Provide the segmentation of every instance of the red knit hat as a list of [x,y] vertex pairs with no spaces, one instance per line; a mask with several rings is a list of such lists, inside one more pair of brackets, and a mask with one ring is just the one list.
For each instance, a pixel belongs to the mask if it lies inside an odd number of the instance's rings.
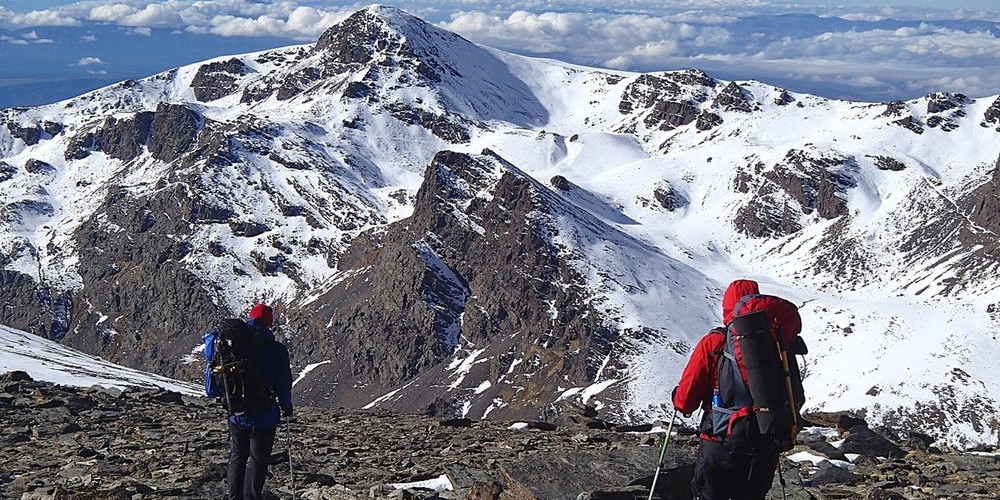
[[272,308],[262,303],[258,303],[252,307],[249,316],[250,320],[255,320],[256,323],[267,328],[271,328],[273,323],[273,312]]

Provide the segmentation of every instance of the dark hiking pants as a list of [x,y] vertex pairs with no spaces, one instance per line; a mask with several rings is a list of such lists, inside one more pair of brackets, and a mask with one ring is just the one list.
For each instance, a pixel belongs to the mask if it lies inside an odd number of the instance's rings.
[[772,485],[778,461],[778,453],[753,458],[743,457],[732,457],[721,443],[702,439],[699,446],[698,457],[692,487],[695,500],[763,500]]
[[274,443],[276,428],[246,428],[240,427],[230,422],[229,426],[230,436],[230,455],[227,472],[228,500],[258,500],[262,498],[263,487],[266,479],[268,462]]

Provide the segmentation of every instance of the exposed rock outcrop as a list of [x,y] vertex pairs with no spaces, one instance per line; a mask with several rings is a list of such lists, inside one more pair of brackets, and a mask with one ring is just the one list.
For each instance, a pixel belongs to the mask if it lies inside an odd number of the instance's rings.
[[853,177],[845,169],[858,168],[853,159],[823,154],[818,155],[802,150],[790,150],[781,163],[769,168],[758,162],[740,172],[734,179],[735,189],[745,193],[754,192],[754,198],[740,209],[734,222],[738,230],[757,237],[791,234],[801,229],[800,216],[815,214],[824,219],[833,219],[847,214],[846,190],[854,185]]
[[730,82],[713,100],[713,106],[726,111],[735,111],[747,113],[752,112],[754,108],[751,97],[740,85],[735,82]]
[[6,123],[6,127],[13,137],[20,139],[28,146],[38,144],[42,137],[42,128],[36,124],[26,125],[11,121]]
[[194,142],[201,124],[202,117],[184,105],[165,103],[160,103],[156,110],[146,146],[153,157],[164,162],[172,162],[188,151],[190,147]]
[[82,225],[75,235],[81,246],[81,256],[88,264],[79,270],[84,285],[73,301],[78,305],[71,320],[73,327],[89,335],[70,335],[64,342],[83,351],[97,353],[119,364],[139,367],[183,379],[190,379],[197,371],[179,362],[199,341],[200,335],[212,327],[216,319],[224,316],[210,290],[182,261],[192,250],[191,243],[176,237],[191,234],[195,204],[178,205],[176,201],[190,198],[186,185],[176,184],[159,191],[151,197],[137,196],[124,189],[109,194],[100,211]]
[[653,192],[653,197],[659,204],[663,208],[668,211],[673,211],[689,204],[688,200],[682,195],[676,191],[673,187],[668,184],[664,184],[664,185],[656,187]]
[[780,93],[774,98],[774,103],[780,106],[788,105],[795,101],[794,97],[791,96],[785,89],[781,89]]
[[950,93],[939,92],[927,95],[927,114],[942,113],[951,110],[957,110],[961,113],[956,116],[965,116],[964,112],[960,110],[966,105],[972,102],[968,97],[960,93]]
[[650,129],[670,130],[691,123],[697,119],[701,111],[699,105],[709,100],[708,91],[716,86],[717,82],[706,74],[695,69],[685,72],[673,73],[662,75],[647,74],[641,75],[625,89],[618,110],[624,115],[628,115],[635,111],[641,111],[644,116],[642,122]]
[[920,121],[910,115],[905,117],[894,121],[892,123],[908,130],[919,135],[924,133],[924,128]]
[[43,174],[50,173],[54,171],[52,165],[44,161],[32,158],[26,161],[24,167],[25,171],[34,174]]
[[12,178],[17,172],[17,168],[5,162],[0,161],[0,182],[3,182]]
[[724,120],[718,115],[709,111],[704,111],[697,116],[696,128],[701,131],[705,131],[710,130],[724,123]]
[[878,116],[885,117],[900,117],[908,111],[906,103],[899,101],[893,101],[885,104],[885,110]]
[[[141,149],[147,142],[152,125],[154,116],[154,112],[142,112],[123,118],[107,117],[99,128],[93,135],[93,145],[111,157],[127,162],[135,158],[141,153]],[[82,139],[74,142],[82,145],[86,144],[86,140]]]
[[1000,159],[999,157],[987,180],[983,183],[969,195],[968,199],[961,203],[969,215],[969,219],[978,225],[992,230],[995,234],[1000,232]]
[[127,163],[142,154],[144,146],[155,159],[168,162],[178,159],[191,146],[203,120],[198,114],[182,104],[164,103],[159,103],[155,112],[143,111],[124,118],[107,117],[96,130],[85,129],[72,138],[64,154],[66,161],[88,157],[92,150],[99,150],[111,157]]
[[453,143],[467,143],[470,139],[469,131],[462,125],[457,117],[451,117],[412,107],[402,103],[395,103],[386,107],[390,114],[404,123],[421,126],[443,140]]
[[993,127],[1000,133],[1000,97],[997,97],[985,112],[983,120],[980,125],[986,128]]
[[902,162],[894,158],[882,155],[866,155],[872,159],[875,165],[879,170],[894,171],[903,171],[907,166]]
[[226,61],[219,61],[203,65],[199,68],[192,81],[191,88],[198,101],[207,102],[219,99],[235,93],[239,87],[239,81],[245,76],[252,73],[251,69],[239,59],[233,58]]

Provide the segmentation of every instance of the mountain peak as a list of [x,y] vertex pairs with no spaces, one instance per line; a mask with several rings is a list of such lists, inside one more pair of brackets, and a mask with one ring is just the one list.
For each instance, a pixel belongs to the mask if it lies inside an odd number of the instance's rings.
[[[456,118],[445,118],[444,114],[455,112],[484,121],[499,119],[525,124],[540,123],[546,112],[525,83],[512,73],[505,63],[488,51],[456,34],[436,27],[397,8],[380,5],[374,5],[358,11],[323,33],[311,51],[320,61],[322,75],[341,75],[356,71],[358,76],[347,90],[350,97],[368,96],[381,90],[400,88],[418,88],[431,89],[422,98],[425,104],[419,109],[407,109],[405,114],[414,116],[431,114],[437,117],[433,121],[463,122]],[[314,79],[316,61],[310,59],[293,79],[300,83]],[[403,103],[410,100],[408,93],[402,96],[381,95],[382,101]],[[448,134],[448,140],[454,137],[466,138],[464,133]],[[413,108],[412,103],[406,102],[404,107]],[[389,108],[398,109],[400,104]]]
[[331,27],[322,34],[313,49],[318,52],[325,51],[332,54],[339,62],[364,64],[373,60],[377,54],[394,52],[412,55],[422,55],[420,40],[427,40],[431,32],[441,37],[460,38],[456,35],[438,29],[420,19],[394,7],[382,5],[373,5],[357,11],[341,22]]

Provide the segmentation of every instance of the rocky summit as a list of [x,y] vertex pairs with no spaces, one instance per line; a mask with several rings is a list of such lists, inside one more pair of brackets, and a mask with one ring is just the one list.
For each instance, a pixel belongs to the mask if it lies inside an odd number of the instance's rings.
[[[480,421],[369,411],[307,407],[297,408],[294,421],[279,430],[266,487],[270,498],[333,499],[366,498],[504,500],[647,499],[662,447],[664,421],[627,427],[598,419],[592,408],[564,401],[545,410],[546,421],[522,422]],[[215,401],[157,389],[72,388],[35,381],[24,372],[10,372],[0,377],[0,498],[35,499],[74,499],[223,498],[228,447],[224,412]],[[798,500],[853,499],[885,500],[935,498],[992,499],[1000,488],[1000,456],[985,446],[977,452],[961,452],[932,445],[924,434],[912,433],[904,439],[879,434],[858,417],[845,414],[810,414],[813,425],[799,435],[798,444],[781,459],[785,498]],[[656,499],[687,499],[698,438],[691,430],[675,428],[656,485]],[[777,478],[768,499],[784,498]]]

